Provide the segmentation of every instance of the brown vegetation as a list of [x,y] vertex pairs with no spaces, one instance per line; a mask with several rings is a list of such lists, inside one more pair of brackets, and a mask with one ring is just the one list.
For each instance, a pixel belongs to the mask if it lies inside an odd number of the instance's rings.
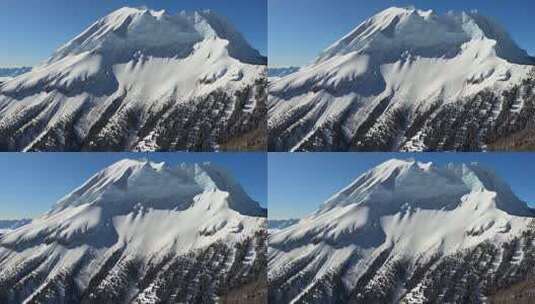
[[488,150],[491,151],[535,151],[535,129],[526,129],[521,131],[520,131],[499,139],[492,143],[488,145]]
[[228,293],[221,297],[221,304],[267,304],[267,299],[268,289],[267,282],[264,278],[256,281],[242,286],[236,289],[232,290]]
[[220,145],[220,151],[266,151],[267,147],[267,133],[265,128],[258,128],[252,131],[230,139]]
[[501,290],[489,298],[490,303],[495,304],[507,304],[511,303],[518,304],[528,304],[535,303],[535,281],[530,280],[519,283],[513,285],[509,288]]

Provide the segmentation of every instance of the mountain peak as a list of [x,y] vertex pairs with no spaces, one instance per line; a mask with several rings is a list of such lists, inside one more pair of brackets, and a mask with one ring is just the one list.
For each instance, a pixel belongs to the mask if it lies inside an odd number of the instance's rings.
[[[147,7],[142,6],[138,7],[132,7],[126,6],[118,9],[114,11],[107,15],[109,17],[130,16],[138,14],[143,14],[147,13],[152,15],[156,15],[159,11],[152,10]],[[165,13],[165,10],[160,11]]]
[[533,59],[513,41],[505,30],[496,22],[476,12],[451,12],[439,16],[432,10],[420,10],[413,7],[390,7],[380,12],[358,25],[355,29],[321,53],[315,63],[322,62],[334,57],[354,52],[363,55],[372,55],[375,60],[382,60],[391,61],[397,59],[404,54],[426,57],[449,58],[461,51],[462,45],[471,41],[488,40],[495,41],[486,45],[497,56],[514,63],[533,64]]
[[397,159],[391,159],[362,174],[351,184],[325,202],[319,210],[320,213],[328,211],[336,207],[352,205],[361,205],[392,208],[408,203],[421,208],[430,208],[435,209],[450,208],[452,203],[460,203],[462,197],[467,194],[479,192],[492,192],[496,194],[496,208],[512,214],[531,214],[527,205],[516,197],[508,185],[492,171],[477,164],[449,164],[445,166],[438,166],[430,162],[426,163],[410,159],[405,160]]
[[52,214],[60,212],[68,208],[89,205],[105,206],[111,208],[129,209],[133,205],[138,204],[157,209],[187,209],[193,202],[195,197],[203,193],[222,192],[229,194],[224,206],[218,206],[224,208],[229,208],[243,214],[252,214],[256,215],[265,213],[258,203],[251,199],[239,184],[226,170],[210,163],[198,164],[190,164],[182,163],[175,167],[169,166],[165,162],[155,163],[147,160],[123,159],[113,164],[97,173],[81,186],[60,200],[50,212]]
[[153,10],[146,8],[123,7],[98,20],[78,36],[57,50],[47,63],[52,63],[70,56],[80,55],[85,53],[96,54],[106,54],[105,60],[115,62],[125,62],[138,53],[148,56],[161,57],[185,57],[194,51],[195,45],[203,41],[218,39],[227,41],[226,48],[230,56],[247,63],[260,63],[264,60],[257,50],[254,50],[228,20],[214,12],[209,10],[188,12],[183,11],[173,15],[164,10]]
[[401,7],[393,6],[388,8],[376,14],[371,18],[379,19],[383,19],[388,16],[392,18],[398,16],[403,16],[416,15],[428,18],[433,15],[436,15],[432,9],[426,10],[421,10],[412,5],[408,6]]

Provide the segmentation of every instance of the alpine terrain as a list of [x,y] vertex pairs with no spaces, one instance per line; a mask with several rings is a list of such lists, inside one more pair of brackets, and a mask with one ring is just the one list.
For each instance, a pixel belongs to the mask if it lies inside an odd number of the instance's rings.
[[[266,88],[266,59],[250,46],[226,19],[211,11],[183,12],[173,15],[160,11],[124,7],[97,21],[75,38],[59,48],[47,61],[26,73],[0,84],[0,151],[42,151],[193,150],[256,149],[265,144]],[[263,135],[252,138],[251,133]]]
[[[277,303],[482,303],[499,296],[520,284],[531,282],[535,277],[535,236],[534,213],[495,173],[476,164],[453,164],[442,166],[410,160],[390,160],[366,172],[345,188],[330,198],[314,213],[295,224],[270,235],[268,261],[270,292],[270,302]],[[535,298],[533,294],[528,302],[532,303]]]
[[348,34],[325,50],[310,64],[289,75],[270,82],[268,101],[268,143],[270,151],[449,151],[514,150],[535,148],[535,59],[522,50],[498,23],[476,12],[450,12],[443,15],[417,9],[392,7],[385,10],[365,21]]
[[266,241],[266,211],[250,198],[230,175],[215,165],[205,164],[171,166],[161,163],[132,160],[122,160],[97,173],[84,184],[60,200],[50,211],[26,225],[0,236],[0,303],[240,303],[233,294],[239,293],[241,301],[245,303],[265,303],[267,262]]

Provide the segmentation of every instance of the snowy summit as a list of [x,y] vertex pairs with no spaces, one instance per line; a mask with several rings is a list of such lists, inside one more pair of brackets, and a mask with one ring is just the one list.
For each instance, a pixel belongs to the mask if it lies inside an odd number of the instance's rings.
[[189,55],[197,43],[206,40],[223,40],[227,41],[218,47],[226,50],[226,54],[243,62],[261,64],[266,62],[265,58],[260,55],[258,51],[254,50],[226,19],[210,10],[190,12],[183,11],[175,15],[169,14],[164,10],[156,11],[144,8],[135,8],[125,7],[113,12],[95,23],[82,33],[62,47],[58,49],[47,63],[55,62],[69,56],[73,56],[87,52],[94,53],[100,53],[109,58],[117,58],[124,57],[128,59],[137,52],[146,56],[165,57],[180,57]]

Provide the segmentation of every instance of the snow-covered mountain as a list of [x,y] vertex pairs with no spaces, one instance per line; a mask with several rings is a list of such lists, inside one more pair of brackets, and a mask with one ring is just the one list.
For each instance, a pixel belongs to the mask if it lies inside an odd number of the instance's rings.
[[501,143],[512,135],[524,139],[534,117],[535,60],[519,47],[498,23],[476,12],[452,12],[442,15],[413,8],[392,7],[381,12],[360,24],[351,32],[322,52],[314,62],[287,76],[269,83],[268,116],[269,149],[275,151],[382,150],[469,150],[522,148]]
[[408,160],[390,160],[366,172],[349,185],[326,201],[316,212],[287,228],[271,234],[269,238],[269,264],[270,302],[285,303],[477,303],[503,289],[533,277],[532,266],[535,261],[535,236],[534,213],[495,173],[476,164],[467,164],[440,166]]
[[63,198],[47,213],[24,226],[0,236],[0,303],[160,303],[164,302],[199,303],[211,303],[244,286],[266,281],[266,211],[248,196],[237,182],[224,170],[212,164],[181,165],[174,167],[159,163],[124,159],[97,173],[84,184]]
[[0,85],[0,150],[24,150],[70,151],[89,150],[205,150],[224,149],[226,142],[239,139],[258,129],[265,129],[266,104],[266,59],[250,46],[225,18],[211,11],[183,12],[173,15],[160,11],[124,7],[97,21],[79,35],[61,47],[45,62],[31,71]]

